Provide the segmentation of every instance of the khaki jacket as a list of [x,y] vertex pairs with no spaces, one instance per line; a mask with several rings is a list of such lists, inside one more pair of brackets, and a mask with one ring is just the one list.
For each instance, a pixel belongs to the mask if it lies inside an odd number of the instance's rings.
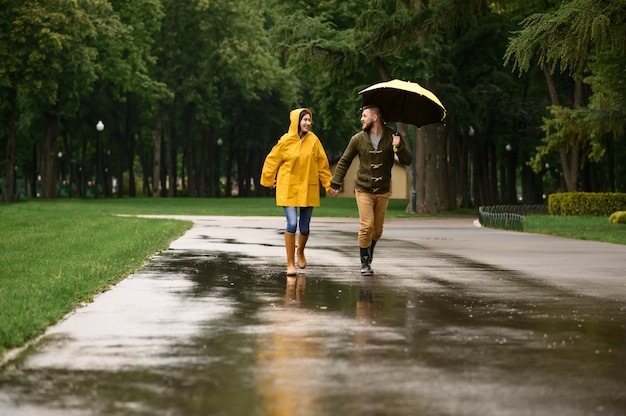
[[310,131],[300,139],[298,133],[299,115],[302,110],[306,110],[311,114],[309,109],[300,108],[290,111],[290,125],[287,133],[282,136],[267,156],[264,163],[260,180],[261,186],[270,187],[276,186],[276,204],[280,206],[313,207],[320,205],[320,181],[325,190],[330,190],[331,174],[328,159],[324,149],[318,137]]

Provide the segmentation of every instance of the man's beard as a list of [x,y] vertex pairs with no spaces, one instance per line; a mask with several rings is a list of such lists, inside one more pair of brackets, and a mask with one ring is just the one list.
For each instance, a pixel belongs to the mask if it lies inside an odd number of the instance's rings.
[[362,131],[363,131],[369,134],[373,126],[373,122],[371,121],[364,125],[363,124]]

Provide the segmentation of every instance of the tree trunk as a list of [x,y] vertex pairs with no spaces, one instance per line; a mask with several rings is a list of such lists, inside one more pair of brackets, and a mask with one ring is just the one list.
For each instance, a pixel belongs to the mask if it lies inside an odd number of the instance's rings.
[[503,180],[504,184],[503,202],[507,204],[515,204],[517,201],[516,178],[516,169],[517,165],[516,163],[518,151],[519,150],[511,148],[510,150],[505,150],[504,158],[505,162],[504,165],[505,167]]
[[498,196],[498,204],[504,204],[506,199],[505,195],[507,194],[507,184],[508,186],[507,177],[507,159],[505,154],[501,154],[503,155],[498,159],[498,175],[499,179]]
[[555,84],[552,76],[551,69],[548,64],[542,64],[542,69],[547,85],[552,105],[560,105],[560,102]]
[[[110,146],[110,140],[102,140],[102,147],[101,151],[102,163],[102,178],[103,194],[107,197],[112,197],[112,190],[110,164],[110,155],[111,151]],[[118,129],[116,128],[118,136],[120,134]],[[106,136],[110,137],[112,133],[110,133]],[[102,139],[106,139],[106,137],[102,137]],[[102,132],[100,135],[102,136]]]
[[391,80],[391,76],[386,66],[381,58],[377,56],[377,57],[374,58],[374,64],[379,73],[380,77],[380,78],[382,82]]
[[576,192],[577,188],[578,176],[578,171],[577,167],[579,164],[579,146],[576,144],[571,147],[568,154],[565,149],[561,149],[559,154],[562,167],[563,171],[563,176],[565,181],[566,187],[568,192]]
[[473,137],[471,148],[472,160],[472,193],[477,206],[485,205],[489,204],[488,193],[488,180],[489,174],[487,166],[488,166],[488,159],[487,150],[482,131],[478,131]]
[[175,135],[172,121],[174,118],[171,111],[168,120],[166,148],[166,169],[169,181],[168,186],[168,191],[167,195],[174,198],[177,194],[177,166],[176,153],[177,147],[175,141]]
[[[72,161],[74,157],[70,139],[69,137],[69,133],[66,129],[62,135],[63,141],[63,153],[61,162],[61,166],[59,167],[60,177],[64,181],[61,182],[61,186],[66,179],[69,173],[66,170],[68,166],[67,162]],[[66,182],[69,186],[69,197],[73,197],[73,182],[74,178],[72,170],[70,165],[69,174],[69,180]]]
[[[447,180],[449,203],[449,209],[456,209],[462,201],[460,197],[460,190],[462,178],[462,173],[460,169],[459,147],[462,141],[462,137],[458,133],[456,129],[447,129],[445,133],[448,141],[447,150],[450,159],[447,162],[447,172],[448,180]],[[448,119],[448,124],[452,121]]]
[[[522,194],[522,200],[527,204],[541,203],[542,199],[541,182],[541,177],[537,174],[526,164],[522,164],[521,172]],[[528,160],[531,154],[524,154],[524,159]]]
[[58,117],[53,111],[45,115],[46,121],[46,134],[42,150],[41,165],[41,197],[51,199],[56,198],[57,194],[57,153],[57,139]]
[[[574,145],[569,150],[569,162],[568,159],[568,149],[562,147],[559,152],[563,176],[566,186],[568,192],[575,192],[577,189],[579,162],[578,145]],[[546,81],[551,99],[552,105],[556,106],[560,105],[556,87],[550,69],[547,64],[543,64],[542,68]],[[575,106],[580,103],[582,99],[580,92],[581,83],[577,79],[576,83],[574,96]]]
[[217,197],[219,190],[219,156],[218,152],[219,146],[217,141],[221,139],[215,139],[216,134],[215,130],[212,126],[211,129],[212,131],[210,137],[212,138],[210,143],[209,160],[210,173],[209,190],[209,195],[212,197]]
[[437,198],[439,202],[438,211],[455,209],[457,207],[451,192],[452,187],[450,182],[448,156],[448,148],[447,143],[448,139],[448,135],[444,129],[440,128],[434,128],[437,135],[437,151],[438,159],[437,163],[438,177],[438,184],[437,189],[438,193]]
[[488,180],[489,192],[489,205],[500,203],[497,184],[498,184],[497,160],[497,156],[496,152],[495,145],[492,141],[487,145],[488,153],[488,159],[487,159],[489,174]]
[[[438,189],[440,184],[438,176],[440,166],[438,164],[441,148],[438,144],[438,128],[434,125],[429,125],[421,128],[420,130],[424,130],[424,148],[425,174],[424,178],[425,182],[424,195],[424,211],[419,212],[432,213],[437,212],[438,206]],[[434,90],[434,82],[431,80],[424,80],[424,87],[432,91]],[[445,148],[445,140],[444,145]]]
[[131,122],[130,110],[131,106],[131,98],[128,96],[126,103],[124,118],[124,132],[122,133],[118,128],[116,134],[114,131],[113,138],[113,143],[115,143],[116,149],[114,149],[113,153],[116,160],[115,168],[117,180],[116,193],[117,198],[123,198],[125,186],[124,183],[124,178],[125,158],[128,151],[125,144],[129,140],[132,135],[130,126]]
[[127,138],[128,142],[128,151],[126,155],[126,160],[128,172],[128,193],[129,197],[137,197],[137,191],[136,180],[134,172],[134,168],[135,154],[137,146],[139,139],[139,132],[131,135]]
[[[167,195],[167,172],[165,168],[164,170],[164,167],[166,163],[166,152],[161,151],[161,162],[160,177],[159,175],[160,181],[160,189],[159,196],[164,197],[168,196]],[[164,129],[165,132],[168,129]],[[163,148],[163,143],[162,146]]]
[[457,197],[459,201],[459,206],[462,208],[470,208],[473,206],[470,191],[470,180],[469,169],[470,151],[469,138],[466,134],[462,134],[459,138],[461,142],[454,154],[457,161],[457,176],[456,176],[458,184]]
[[433,213],[437,212],[437,189],[438,185],[437,174],[437,162],[438,158],[437,133],[435,126],[426,126],[421,128],[425,130],[425,178],[424,176],[425,182],[424,205],[425,213]]
[[423,129],[417,129],[415,139],[415,153],[414,157],[415,163],[414,172],[415,182],[414,189],[415,189],[414,201],[413,212],[420,213],[426,212],[425,205],[425,137],[425,133]]
[[211,150],[211,144],[212,140],[211,131],[206,127],[202,132],[202,140],[200,150],[201,151],[200,158],[200,162],[198,179],[199,197],[206,197],[207,183],[207,177],[209,174],[209,162]]
[[156,123],[154,135],[154,154],[153,163],[152,192],[152,197],[159,197],[160,169],[161,171],[161,154],[163,122],[163,111],[161,103],[157,103],[156,119]]
[[13,87],[8,90],[8,100],[7,129],[6,164],[5,175],[6,185],[5,189],[6,193],[4,197],[5,202],[13,202],[16,200],[15,179],[15,158],[16,136],[16,126],[17,92]]
[[32,151],[31,156],[32,156],[30,169],[30,195],[34,198],[38,197],[37,186],[37,179],[38,175],[37,171],[38,161],[38,146],[35,140],[32,146]]
[[611,137],[606,137],[607,139],[606,147],[607,151],[608,168],[609,182],[609,192],[616,192],[616,185],[615,162],[615,151],[614,142]]
[[82,143],[79,163],[78,170],[79,193],[82,198],[86,196],[87,178],[86,161],[87,141],[87,137],[83,135],[82,139]]
[[185,146],[185,159],[187,167],[187,177],[188,197],[194,197],[198,196],[197,179],[197,171],[195,149],[193,137],[193,130],[192,123],[194,110],[192,104],[188,104],[185,108],[184,113]]
[[[252,180],[251,182],[253,162],[252,157],[253,159],[252,152],[249,148],[245,153],[244,160],[245,164],[240,167],[238,165],[238,169],[241,173],[243,188],[243,192],[242,196],[247,197],[251,196],[252,186]],[[242,190],[240,185],[240,195]]]
[[245,174],[244,170],[247,164],[246,161],[246,154],[240,150],[236,152],[235,158],[237,165],[237,196],[241,197],[246,196],[246,183]]
[[[153,161],[150,156],[146,151],[147,149],[143,145],[140,152],[140,164],[141,162],[143,172],[149,172],[151,167],[152,167]],[[144,174],[142,177],[142,195],[148,196],[152,194],[151,187],[151,179],[150,175]]]
[[226,178],[225,185],[226,187],[225,192],[226,196],[232,196],[233,183],[232,182],[233,158],[234,150],[234,142],[235,132],[234,127],[231,127],[229,137],[230,135],[230,140],[227,140],[228,143],[226,155]]
[[[127,168],[129,172],[129,196],[135,196],[131,194],[131,176],[134,169],[133,165],[128,166],[128,160],[134,160],[134,141],[135,139],[132,126],[135,126],[135,119],[133,109],[137,108],[137,97],[133,94],[128,94],[126,101],[124,128],[124,132],[115,136],[115,140],[117,147],[115,154],[116,158],[117,186],[116,193],[117,197],[122,198],[125,192],[124,172]],[[132,180],[134,181],[134,176]]]

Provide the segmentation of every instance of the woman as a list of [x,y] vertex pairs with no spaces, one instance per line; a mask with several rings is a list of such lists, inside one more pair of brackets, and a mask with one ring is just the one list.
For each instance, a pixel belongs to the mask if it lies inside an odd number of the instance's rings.
[[[262,171],[260,185],[267,187],[276,187],[276,204],[283,207],[285,213],[287,224],[285,232],[285,243],[287,258],[287,276],[296,276],[295,257],[295,235],[298,228],[300,232],[298,239],[298,247],[297,252],[298,266],[303,270],[306,266],[304,251],[309,235],[309,229],[313,208],[320,205],[320,180],[327,193],[330,189],[331,174],[327,157],[324,149],[318,137],[311,131],[312,119],[312,112],[307,108],[301,108],[290,111],[290,125],[287,133],[282,136],[266,158]],[[297,208],[299,208],[299,221],[297,215]]]

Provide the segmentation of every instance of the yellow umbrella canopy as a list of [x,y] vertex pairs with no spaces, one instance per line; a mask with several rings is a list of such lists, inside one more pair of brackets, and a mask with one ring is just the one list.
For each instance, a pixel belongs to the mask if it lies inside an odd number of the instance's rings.
[[363,107],[376,106],[381,109],[385,121],[401,122],[414,125],[418,127],[434,123],[442,123],[446,115],[446,110],[435,94],[416,83],[395,79],[390,81],[375,84],[359,92],[363,100]]

